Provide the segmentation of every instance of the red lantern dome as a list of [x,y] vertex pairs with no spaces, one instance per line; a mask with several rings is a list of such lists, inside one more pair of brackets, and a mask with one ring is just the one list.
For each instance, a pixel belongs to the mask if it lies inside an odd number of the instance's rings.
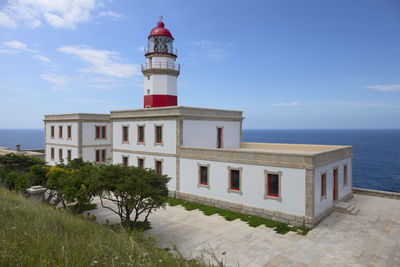
[[161,20],[157,23],[157,27],[153,28],[149,36],[147,37],[149,38],[153,36],[166,36],[171,38],[174,39],[171,34],[169,30],[165,28],[164,29],[164,24]]

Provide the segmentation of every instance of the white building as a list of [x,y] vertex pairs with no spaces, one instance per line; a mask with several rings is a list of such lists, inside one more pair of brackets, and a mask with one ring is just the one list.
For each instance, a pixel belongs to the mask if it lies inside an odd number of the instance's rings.
[[302,145],[262,143],[242,143],[242,111],[237,111],[177,106],[177,79],[181,68],[175,63],[176,53],[173,49],[173,37],[160,21],[150,34],[146,53],[146,64],[141,67],[144,75],[144,109],[113,111],[109,114],[66,114],[45,116],[46,161],[51,164],[79,157],[91,161],[151,168],[172,178],[168,185],[171,196],[205,204],[264,217],[297,225],[312,227],[331,212],[335,203],[352,198],[352,146]]

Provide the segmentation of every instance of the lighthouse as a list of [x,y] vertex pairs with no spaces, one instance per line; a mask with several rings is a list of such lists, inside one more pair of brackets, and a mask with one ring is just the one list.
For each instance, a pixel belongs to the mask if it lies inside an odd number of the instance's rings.
[[180,65],[175,63],[177,56],[177,50],[173,48],[173,44],[174,38],[168,29],[164,27],[164,24],[161,17],[155,28],[153,28],[148,37],[148,43],[145,51],[146,63],[141,65],[141,69],[144,76],[144,108],[150,108],[172,106],[177,106],[177,81],[180,71]]

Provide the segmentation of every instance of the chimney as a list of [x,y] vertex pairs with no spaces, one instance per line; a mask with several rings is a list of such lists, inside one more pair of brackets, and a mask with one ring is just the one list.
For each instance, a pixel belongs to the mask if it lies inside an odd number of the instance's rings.
[[20,151],[21,144],[20,146],[20,144],[16,144],[16,151]]

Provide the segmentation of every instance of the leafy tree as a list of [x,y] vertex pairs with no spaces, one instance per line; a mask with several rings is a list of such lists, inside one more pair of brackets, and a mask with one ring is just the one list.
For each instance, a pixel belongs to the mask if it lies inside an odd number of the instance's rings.
[[70,172],[61,166],[52,166],[47,174],[47,179],[45,187],[49,190],[47,192],[48,194],[45,200],[48,203],[54,206],[56,206],[61,203],[62,203],[65,208],[66,206],[65,199],[65,195],[63,194],[63,190],[65,186],[65,184],[70,174]]
[[29,185],[32,186],[36,186],[38,185],[45,186],[47,181],[47,175],[50,169],[50,166],[46,165],[33,165],[30,169],[30,170],[27,176],[29,181]]
[[[142,214],[146,215],[145,220],[146,222],[150,213],[154,210],[161,207],[165,207],[167,201],[168,193],[167,184],[170,179],[165,175],[157,175],[154,170],[144,169],[133,167],[126,167],[118,165],[101,166],[101,174],[97,188],[100,198],[102,207],[108,209],[117,214],[120,218],[122,225],[126,227],[135,227],[140,215]],[[131,213],[134,213],[134,217],[131,221]]]
[[7,167],[16,168],[26,172],[29,171],[30,167],[34,166],[35,165],[45,165],[45,161],[41,160],[40,158],[23,155],[23,154],[10,153],[5,155],[0,156],[0,165],[7,166]]

